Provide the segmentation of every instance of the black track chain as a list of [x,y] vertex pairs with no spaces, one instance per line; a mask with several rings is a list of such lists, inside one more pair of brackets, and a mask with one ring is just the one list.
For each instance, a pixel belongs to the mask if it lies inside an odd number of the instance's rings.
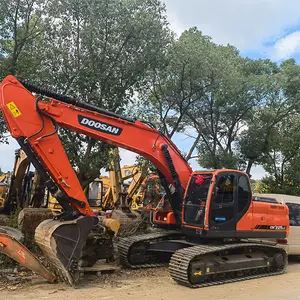
[[120,262],[122,266],[127,267],[134,269],[147,268],[160,267],[168,265],[169,261],[164,262],[166,263],[161,263],[143,264],[133,265],[129,262],[128,257],[130,256],[130,252],[132,248],[135,244],[144,243],[144,244],[153,241],[164,239],[174,235],[174,234],[178,235],[182,235],[178,232],[174,231],[169,231],[167,232],[163,232],[147,234],[134,236],[123,238],[120,239],[117,246],[118,248]]
[[[169,267],[170,274],[173,280],[182,285],[193,288],[198,288],[241,281],[270,276],[279,275],[285,273],[287,268],[288,262],[288,257],[286,252],[284,249],[273,246],[267,246],[262,244],[242,243],[237,244],[214,246],[204,245],[194,246],[182,249],[175,252],[171,258],[170,262]],[[246,248],[275,249],[279,250],[283,254],[284,258],[284,266],[282,270],[270,272],[259,274],[248,275],[243,277],[238,277],[232,278],[229,273],[225,278],[219,280],[214,280],[205,282],[198,284],[192,284],[189,280],[189,266],[191,261],[198,258],[203,255],[216,252],[235,249],[240,247]]]

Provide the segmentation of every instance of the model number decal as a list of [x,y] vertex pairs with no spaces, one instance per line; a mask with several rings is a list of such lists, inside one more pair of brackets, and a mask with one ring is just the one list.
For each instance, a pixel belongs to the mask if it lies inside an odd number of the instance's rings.
[[104,122],[100,122],[94,119],[85,117],[80,115],[78,115],[78,122],[82,125],[88,128],[89,128],[102,132],[118,136],[119,135],[120,135],[123,129]]
[[280,226],[273,225],[269,226],[269,229],[272,230],[285,230],[286,228],[286,226]]
[[256,225],[254,229],[267,230],[286,230],[286,226],[280,225]]

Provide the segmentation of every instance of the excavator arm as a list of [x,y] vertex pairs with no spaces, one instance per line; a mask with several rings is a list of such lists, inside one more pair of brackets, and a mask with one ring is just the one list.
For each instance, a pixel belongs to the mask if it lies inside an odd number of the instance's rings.
[[[116,115],[85,103],[81,103],[73,99],[59,95],[27,85],[28,90],[14,76],[7,76],[1,84],[0,106],[12,136],[18,141],[21,147],[40,174],[45,177],[45,182],[51,193],[55,195],[65,211],[70,210],[70,206],[81,214],[92,216],[93,214],[77,177],[70,163],[57,133],[59,127],[65,128],[140,154],[152,162],[164,177],[168,183],[174,184],[179,193],[183,194],[192,171],[178,149],[172,141],[150,125],[144,122]],[[35,97],[32,92],[38,93]]]

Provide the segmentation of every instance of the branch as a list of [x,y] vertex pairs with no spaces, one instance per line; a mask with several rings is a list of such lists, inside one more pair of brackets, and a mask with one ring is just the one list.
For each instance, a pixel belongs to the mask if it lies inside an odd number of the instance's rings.
[[198,143],[200,139],[201,135],[199,132],[198,135],[195,140],[186,157],[186,159],[187,161],[193,158],[195,158],[199,156],[192,156],[192,154]]
[[133,31],[130,31],[128,35],[126,37],[122,44],[113,60],[113,63],[111,67],[110,65],[110,70],[108,74],[104,80],[101,86],[101,90],[104,90],[104,86],[105,87],[107,82],[109,78],[113,72],[114,68],[118,62],[118,60],[125,46],[128,42],[132,36]]
[[200,158],[200,155],[195,155],[193,156],[192,156],[188,158],[186,158],[187,161],[191,159],[198,158]]

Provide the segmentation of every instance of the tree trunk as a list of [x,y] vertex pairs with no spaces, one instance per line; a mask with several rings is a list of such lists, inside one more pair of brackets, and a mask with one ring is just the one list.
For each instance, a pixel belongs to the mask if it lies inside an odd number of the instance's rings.
[[253,165],[254,161],[250,159],[248,162],[246,170],[246,172],[250,177],[250,172]]

